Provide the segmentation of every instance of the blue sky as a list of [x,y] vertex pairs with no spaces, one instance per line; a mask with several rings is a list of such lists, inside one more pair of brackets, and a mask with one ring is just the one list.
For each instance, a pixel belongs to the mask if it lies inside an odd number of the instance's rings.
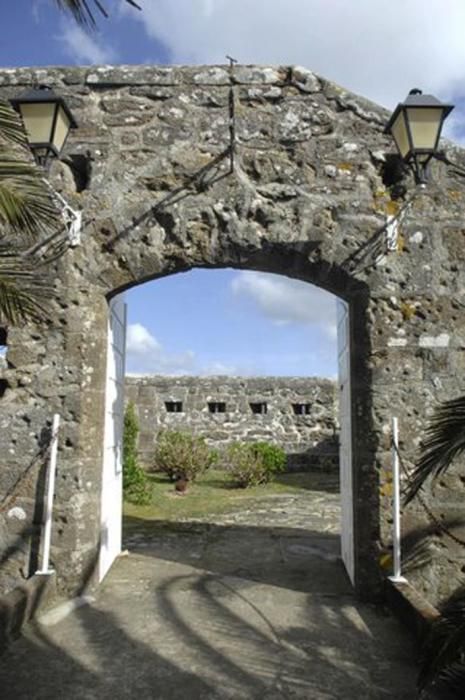
[[129,303],[128,372],[251,375],[336,375],[334,297],[305,283],[275,275],[229,270],[196,270],[171,276],[133,289],[127,296]]
[[[56,10],[54,0],[19,0],[3,3],[0,66],[114,63],[224,63],[227,52],[243,63],[301,64],[392,109],[415,86],[458,105],[448,123],[449,137],[464,142],[465,40],[465,3],[461,0],[356,0],[148,0],[138,0],[145,10],[141,14],[118,0],[102,0],[111,14],[111,20],[99,19],[99,30],[88,35]],[[314,375],[334,376],[336,372],[335,317],[333,300],[321,290],[286,278],[231,270],[196,270],[135,288],[128,293],[129,312],[128,371],[136,372]]]

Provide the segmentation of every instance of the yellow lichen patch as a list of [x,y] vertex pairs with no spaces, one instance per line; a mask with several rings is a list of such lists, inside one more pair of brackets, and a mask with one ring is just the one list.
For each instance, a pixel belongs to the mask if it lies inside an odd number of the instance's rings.
[[399,211],[400,207],[398,202],[391,200],[389,200],[385,202],[385,210],[388,215],[395,216]]
[[393,487],[392,482],[386,482],[386,483],[382,485],[380,489],[380,493],[382,496],[391,497],[393,493]]
[[355,166],[351,163],[347,162],[342,162],[335,164],[339,171],[340,170],[344,171],[349,172],[353,171],[354,167]]
[[398,202],[390,199],[388,193],[383,191],[377,190],[374,196],[374,208],[376,212],[384,214],[388,216],[394,216],[398,214],[400,209],[400,206]]
[[448,196],[450,200],[456,201],[461,200],[463,196],[461,192],[456,190],[451,189],[449,190],[448,191]]
[[380,565],[383,569],[390,569],[392,566],[392,555],[389,553],[383,553],[380,557],[379,561]]
[[408,302],[402,302],[400,305],[400,309],[404,320],[406,321],[410,320],[415,316],[416,312],[416,307]]
[[405,238],[403,234],[401,233],[398,234],[397,245],[397,251],[399,252],[403,252],[405,248]]

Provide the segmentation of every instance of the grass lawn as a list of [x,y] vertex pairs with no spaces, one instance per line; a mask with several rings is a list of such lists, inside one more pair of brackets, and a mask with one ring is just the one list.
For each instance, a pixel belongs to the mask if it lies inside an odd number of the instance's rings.
[[277,476],[271,483],[245,489],[232,487],[229,477],[225,471],[211,469],[190,486],[186,495],[176,495],[173,484],[163,474],[154,474],[149,476],[153,490],[152,505],[140,506],[124,502],[124,515],[130,518],[171,521],[231,512],[247,507],[247,502],[255,501],[261,497],[299,493],[310,490],[321,490],[323,483],[326,490],[330,488],[337,491],[337,476],[314,473],[288,473]]

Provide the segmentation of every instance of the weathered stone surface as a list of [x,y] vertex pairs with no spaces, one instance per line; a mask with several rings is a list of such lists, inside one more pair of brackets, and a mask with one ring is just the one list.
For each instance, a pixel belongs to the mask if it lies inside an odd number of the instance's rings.
[[[83,210],[85,223],[81,245],[70,249],[52,265],[51,275],[56,295],[50,300],[51,322],[8,332],[9,366],[1,370],[0,401],[1,507],[5,585],[11,586],[11,560],[16,572],[30,570],[30,533],[34,515],[27,510],[22,539],[17,536],[17,521],[7,518],[12,491],[31,502],[41,490],[44,448],[54,411],[62,413],[64,442],[60,444],[56,506],[61,532],[55,527],[52,551],[59,586],[76,590],[92,570],[100,537],[99,512],[105,389],[107,302],[109,296],[144,281],[196,267],[229,267],[274,272],[316,284],[348,301],[351,313],[354,516],[357,590],[373,594],[379,588],[379,553],[390,544],[390,506],[386,488],[389,459],[386,437],[391,416],[399,416],[405,461],[414,460],[421,431],[436,402],[465,392],[465,271],[459,246],[463,236],[464,180],[444,163],[433,163],[431,182],[425,190],[416,190],[411,176],[405,176],[401,184],[414,199],[401,214],[398,251],[386,253],[385,225],[403,206],[385,175],[386,156],[393,154],[393,144],[383,132],[387,111],[305,70],[287,67],[202,67],[104,66],[87,68],[20,68],[0,71],[0,97],[8,98],[31,84],[49,84],[72,103],[79,127],[68,139],[64,155],[68,166],[74,155],[90,159],[90,176],[85,188],[77,193],[70,178],[52,171],[50,177],[72,205]],[[440,557],[410,576],[433,600],[456,583],[455,574],[465,562],[443,539]],[[417,503],[406,513],[413,529],[428,530],[427,517]],[[230,105],[234,105],[237,138],[231,162]],[[445,144],[449,157],[461,164],[465,159],[461,149]],[[440,515],[448,521],[448,500],[443,487]],[[427,502],[434,505],[434,495],[426,494]]]
[[[126,399],[135,404],[140,430],[138,448],[142,462],[148,466],[152,464],[157,435],[162,429],[185,430],[204,437],[213,447],[222,448],[235,441],[262,440],[278,444],[287,452],[289,469],[306,468],[329,470],[336,468],[338,464],[336,389],[335,383],[328,380],[284,377],[280,378],[266,377],[171,377],[157,376],[135,377],[128,376],[125,383]],[[208,402],[225,402],[225,412],[213,414],[209,410]],[[309,403],[310,414],[295,415],[293,404],[304,406]],[[266,412],[254,414],[251,404],[266,404]],[[167,404],[181,401],[181,412],[169,411]]]

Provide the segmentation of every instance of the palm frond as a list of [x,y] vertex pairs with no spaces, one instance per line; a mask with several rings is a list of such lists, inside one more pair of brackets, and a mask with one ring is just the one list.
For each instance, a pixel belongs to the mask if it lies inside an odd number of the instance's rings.
[[[56,5],[63,11],[71,14],[80,25],[89,28],[95,28],[96,24],[95,15],[95,7],[104,17],[108,17],[108,13],[100,0],[92,0],[92,7],[89,0],[55,0]],[[125,0],[126,3],[137,9],[141,10],[142,8],[133,0]]]
[[9,104],[3,100],[0,100],[0,133],[3,138],[9,142],[18,144],[25,147],[27,146],[27,139],[21,118]]
[[59,213],[51,197],[40,170],[35,164],[22,159],[12,151],[0,147],[0,228],[10,229],[18,235],[35,236],[43,231],[48,231],[52,228],[60,225]]
[[[46,305],[51,291],[44,276],[44,270],[38,271],[37,262],[33,257],[26,257],[22,244],[27,238],[36,237],[41,233],[60,228],[61,219],[44,179],[41,171],[31,159],[26,136],[21,119],[5,101],[0,101],[0,229],[2,236],[0,243],[0,323],[18,324],[27,320],[39,320],[46,316]],[[4,237],[7,233],[14,236],[10,242]]]
[[435,697],[441,697],[458,700],[462,700],[464,696],[465,682],[465,660],[461,660],[450,665],[439,673],[437,677],[431,685],[431,689],[434,689]]
[[419,687],[423,688],[443,676],[447,674],[447,670],[453,667],[457,663],[465,662],[465,595],[463,591],[459,597],[455,597],[445,605],[438,620],[433,623],[423,648],[421,666],[419,677]]
[[412,474],[409,486],[406,490],[405,503],[410,502],[422,487],[426,480],[431,477],[435,480],[448,469],[453,460],[465,451],[465,395],[456,399],[442,403],[435,411],[425,431],[425,437],[422,443],[420,457]]
[[34,290],[26,290],[18,285],[14,280],[6,280],[0,276],[0,319],[2,323],[17,325],[27,320],[37,320],[42,319],[46,316],[45,303],[39,300]]
[[50,298],[51,288],[43,274],[38,273],[33,260],[26,259],[15,251],[9,252],[2,251],[0,255],[0,323],[18,324],[26,320],[39,320],[46,317],[46,301]]

